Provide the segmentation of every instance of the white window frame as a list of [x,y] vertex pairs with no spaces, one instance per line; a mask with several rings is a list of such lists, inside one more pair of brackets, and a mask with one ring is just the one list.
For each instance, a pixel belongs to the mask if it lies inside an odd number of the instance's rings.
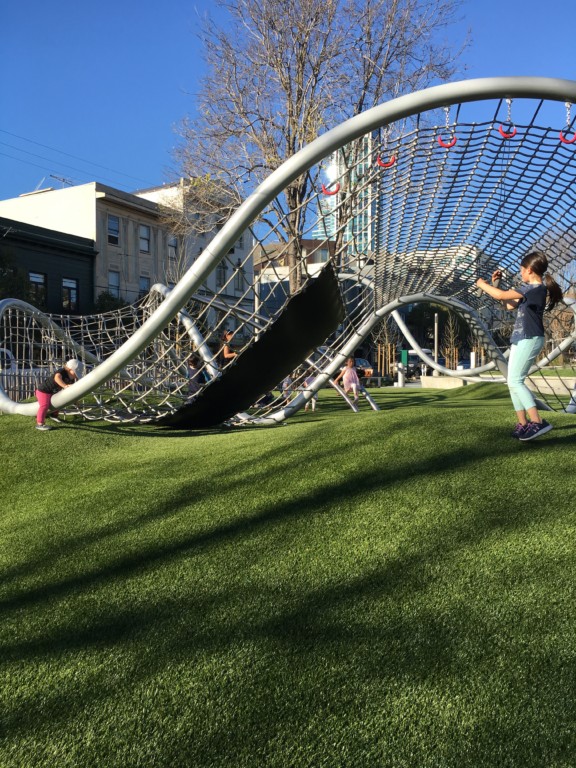
[[[62,296],[62,305],[65,310],[72,312],[78,312],[78,297],[79,293],[78,284],[78,280],[74,278],[69,278],[63,277],[61,286]],[[65,296],[68,296],[68,306],[66,305]]]
[[139,251],[142,253],[151,253],[151,228],[149,225],[141,224],[139,226]]
[[108,293],[116,298],[120,298],[120,272],[116,270],[108,270]]
[[[120,244],[120,217],[112,214],[107,214],[107,242],[112,245],[119,246]],[[117,229],[111,226],[112,219],[117,222]]]

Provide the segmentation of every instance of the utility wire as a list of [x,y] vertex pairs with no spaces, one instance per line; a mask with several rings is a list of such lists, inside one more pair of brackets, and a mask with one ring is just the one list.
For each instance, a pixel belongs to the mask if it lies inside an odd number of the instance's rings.
[[[49,163],[55,163],[52,159],[19,148],[1,141],[0,140],[0,145],[7,147],[30,156],[36,158],[47,161]],[[58,167],[64,167],[85,175],[91,175],[89,171],[77,168],[66,163],[57,162]],[[107,178],[105,177],[101,177],[102,179]],[[19,158],[12,158],[17,160]],[[111,181],[110,179],[107,180]]]
[[[71,154],[50,146],[25,137],[21,136],[0,128],[0,132],[18,139],[66,156],[87,164],[106,170],[117,175],[126,177],[131,179],[149,184],[148,180],[125,173],[94,162],[75,155]],[[11,148],[33,155],[35,153],[30,153],[25,150],[14,147]],[[5,144],[5,146],[10,146],[12,145]]]
[[[50,173],[58,169],[53,165],[49,167],[21,158],[18,158],[4,152],[0,152],[0,156],[6,157],[13,160],[38,168],[49,173]],[[124,190],[129,191],[127,184],[113,181],[104,177],[99,177],[102,181],[107,181],[119,188],[124,188]],[[77,169],[73,169],[89,180],[96,180],[93,175],[88,172]],[[45,160],[51,164],[51,160],[37,156]],[[77,181],[81,181],[81,179],[76,179]]]

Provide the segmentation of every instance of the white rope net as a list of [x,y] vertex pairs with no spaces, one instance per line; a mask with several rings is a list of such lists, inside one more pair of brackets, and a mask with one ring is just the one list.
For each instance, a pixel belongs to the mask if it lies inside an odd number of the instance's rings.
[[[177,315],[116,373],[65,410],[94,420],[149,421],[178,410],[226,372],[227,364],[219,355],[223,330],[234,329],[233,348],[241,355],[284,311],[295,285],[306,286],[326,260],[333,264],[339,276],[346,317],[319,349],[312,351],[291,374],[291,386],[264,394],[243,417],[261,418],[283,409],[294,392],[310,390],[310,377],[327,370],[331,376],[353,345],[368,337],[378,321],[384,323],[390,304],[400,308],[406,296],[431,304],[438,295],[465,306],[465,319],[476,318],[488,332],[478,339],[488,361],[506,352],[513,316],[487,297],[479,297],[473,287],[476,277],[488,277],[497,266],[505,272],[501,287],[517,285],[520,259],[533,248],[547,252],[551,272],[566,292],[567,302],[546,315],[548,345],[543,366],[529,379],[540,398],[551,408],[564,409],[573,403],[576,369],[571,360],[574,325],[573,308],[576,249],[576,137],[570,104],[554,100],[501,98],[476,101],[428,111],[377,128],[330,153],[302,174],[307,191],[299,208],[288,214],[285,189],[243,232],[254,244],[243,261],[214,264],[226,277],[215,294],[199,284]],[[43,315],[16,302],[5,306],[0,315],[0,342],[18,360],[41,371],[4,372],[0,383],[9,399],[20,403],[32,397],[37,378],[72,356],[81,358],[89,372],[124,345],[165,300],[168,290],[157,286],[137,304],[100,315],[78,317]],[[481,380],[503,380],[493,362],[484,367]],[[201,372],[191,386],[189,364],[197,355]]]

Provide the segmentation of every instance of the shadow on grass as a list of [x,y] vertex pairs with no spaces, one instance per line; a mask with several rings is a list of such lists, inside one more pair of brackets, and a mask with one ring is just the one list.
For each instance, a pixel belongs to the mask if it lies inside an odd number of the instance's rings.
[[[158,561],[216,544],[238,536],[252,536],[259,530],[287,519],[307,517],[316,509],[330,510],[346,502],[351,503],[373,492],[383,491],[395,485],[444,473],[449,466],[451,471],[464,470],[483,456],[494,455],[495,446],[477,444],[469,454],[459,449],[436,453],[425,461],[413,462],[411,458],[399,466],[383,466],[379,463],[372,471],[356,470],[353,475],[311,492],[306,492],[292,501],[252,511],[250,505],[253,488],[266,488],[272,465],[278,475],[310,471],[310,461],[307,453],[291,452],[288,457],[286,442],[281,442],[274,450],[266,451],[266,463],[255,467],[253,454],[234,460],[233,473],[228,461],[223,461],[219,470],[212,471],[208,479],[195,476],[167,501],[152,500],[143,511],[79,536],[70,535],[51,545],[35,559],[29,557],[25,563],[3,571],[4,593],[9,590],[10,579],[15,581],[42,570],[62,557],[69,559],[87,547],[141,531],[143,526],[179,515],[184,509],[213,499],[214,506],[223,508],[236,493],[248,500],[249,516],[236,519],[232,513],[232,521],[211,527],[175,544],[165,546],[157,550],[152,547],[89,572],[0,599],[0,607],[44,600],[48,595],[65,593],[80,586],[112,579],[115,575],[154,566]],[[329,432],[324,432],[314,453],[316,464],[337,459],[341,449],[330,441]],[[118,467],[118,492],[109,487],[107,494],[110,500],[123,499],[126,493],[125,482]],[[154,457],[146,468],[160,477],[164,472],[162,459]],[[503,456],[513,454],[517,447],[517,442],[506,441],[498,452]],[[393,442],[395,434],[404,432],[404,426],[397,423],[387,429],[386,439]],[[423,417],[412,419],[411,428],[425,427],[429,421]],[[92,482],[88,468],[82,482],[89,487]],[[95,468],[93,480],[98,480],[100,469]],[[286,440],[292,440],[290,433],[286,431]]]
[[[412,456],[403,464],[390,466],[378,464],[375,469],[366,471],[359,469],[351,476],[299,496],[292,501],[253,509],[244,517],[237,517],[232,513],[232,520],[208,528],[175,543],[166,544],[159,548],[149,547],[78,575],[0,598],[0,609],[42,601],[50,595],[59,595],[93,584],[97,584],[155,566],[159,562],[206,549],[231,540],[249,538],[271,525],[307,517],[318,513],[327,514],[345,503],[350,504],[370,494],[384,491],[413,480],[423,480],[447,472],[466,471],[483,458],[499,456],[503,458],[522,454],[526,449],[566,446],[576,441],[576,425],[558,428],[574,432],[555,439],[555,431],[533,441],[523,443],[509,439],[501,442],[477,442],[466,450],[459,447],[448,451],[439,450],[424,461],[414,461]],[[65,537],[34,559],[30,557],[25,563],[3,570],[4,594],[10,590],[10,582],[40,572],[62,557],[69,559],[85,549],[132,533],[137,534],[147,525],[177,517],[184,509],[213,499],[214,506],[224,509],[234,495],[250,500],[253,488],[265,488],[268,483],[271,464],[279,475],[311,471],[308,454],[286,456],[286,443],[282,442],[274,450],[266,451],[266,462],[262,467],[255,466],[252,454],[234,460],[233,473],[228,461],[223,461],[220,469],[211,473],[209,478],[194,477],[167,501],[154,500],[141,512],[87,533]],[[333,445],[324,432],[315,451],[315,462],[319,464],[338,458],[341,448]],[[387,428],[386,441],[393,443],[395,434],[404,433],[404,426],[397,423]],[[412,418],[409,428],[425,430],[429,423],[429,418]],[[162,459],[156,459],[149,466],[149,471],[163,476]],[[117,492],[109,491],[110,498],[123,498],[124,487]],[[228,436],[217,430],[209,430],[209,436]],[[88,471],[83,480],[84,484],[91,485]],[[152,435],[164,439],[167,435],[161,431]],[[287,442],[292,439],[289,429],[284,432]],[[111,433],[120,428],[110,424]],[[436,423],[436,431],[442,429],[442,424]],[[120,474],[118,480],[120,487],[124,482]],[[500,438],[502,430],[494,430]]]
[[[499,675],[498,684],[477,700],[479,684],[488,686],[496,665],[502,660],[502,642],[489,635],[498,631],[498,621],[490,628],[455,594],[439,605],[426,598],[436,592],[434,572],[462,548],[492,534],[509,511],[505,505],[494,509],[490,521],[473,532],[456,524],[442,525],[412,552],[390,557],[361,576],[297,592],[288,588],[283,595],[275,593],[273,585],[236,584],[204,596],[183,593],[176,602],[148,601],[147,606],[92,618],[79,615],[75,626],[52,626],[43,638],[5,645],[3,662],[24,660],[54,664],[75,654],[107,654],[116,647],[126,654],[121,671],[116,665],[110,678],[101,671],[102,661],[76,677],[71,688],[29,695],[2,714],[4,733],[13,738],[36,731],[39,722],[62,728],[81,711],[125,694],[158,677],[146,716],[154,723],[156,711],[163,725],[163,735],[152,729],[154,748],[163,765],[277,765],[423,765],[439,746],[435,729],[443,734],[444,766],[541,766],[530,754],[535,738],[543,755],[567,755],[568,744],[561,730],[573,709],[569,683],[575,664],[559,659],[547,666],[557,674],[553,686],[543,687],[537,674],[518,680],[518,667]],[[205,684],[213,701],[200,710],[188,699],[196,683],[193,670],[201,658],[214,666]],[[303,513],[290,503],[237,532],[247,536],[262,522]],[[450,722],[430,714],[427,709],[438,706],[434,696],[452,696]],[[509,642],[508,651],[520,654],[520,665],[535,661],[521,639]],[[109,729],[130,726],[131,713],[119,712]],[[528,511],[509,525],[514,528],[531,525]],[[173,684],[181,701],[176,711],[167,687]],[[120,751],[106,765],[121,765],[126,756]],[[235,533],[229,529],[214,533],[217,542]],[[92,745],[106,754],[107,745],[92,736]],[[522,747],[520,732],[530,727],[530,737]],[[275,739],[278,730],[284,733],[282,750]],[[126,572],[122,565],[109,576],[120,577]],[[344,759],[340,751],[343,737],[348,744]],[[308,757],[294,757],[304,744]],[[417,720],[406,729],[406,716]],[[46,603],[53,603],[55,593],[47,594]],[[536,696],[539,702],[537,711],[530,705]],[[126,753],[136,747],[123,742]],[[187,545],[199,546],[194,536]],[[243,751],[254,756],[242,761]],[[506,717],[517,719],[514,728]]]
[[180,438],[200,437],[210,435],[227,434],[234,431],[263,429],[263,427],[248,424],[235,426],[222,425],[214,428],[193,430],[161,429],[152,424],[145,425],[109,423],[105,422],[89,422],[62,424],[53,430],[65,429],[95,433],[115,435],[126,437]]
[[[234,551],[253,550],[262,534],[275,528],[287,548],[301,545],[303,521],[342,518],[340,510],[370,496],[420,478],[432,479],[454,471],[466,471],[485,458],[509,457],[518,452],[518,443],[484,440],[467,453],[457,446],[417,463],[412,456],[390,467],[385,462],[279,503],[267,500],[240,518],[241,509],[233,509],[226,520],[171,541],[150,544],[150,537],[122,542],[119,538],[181,514],[195,497],[199,502],[214,497],[214,507],[267,481],[270,467],[253,467],[253,456],[227,463],[201,491],[192,481],[169,499],[154,499],[142,514],[83,536],[72,536],[27,565],[27,573],[37,575],[58,557],[79,557],[81,572],[27,587],[13,584],[14,593],[0,602],[5,619],[35,611],[45,615],[45,625],[35,636],[9,637],[2,646],[2,664],[53,669],[70,662],[75,674],[14,697],[0,716],[4,733],[11,739],[49,739],[48,730],[64,728],[93,709],[111,710],[105,727],[93,714],[91,743],[75,743],[84,765],[154,764],[176,766],[401,766],[431,765],[437,749],[443,749],[437,766],[536,766],[557,764],[568,752],[567,736],[574,711],[569,683],[575,670],[573,657],[543,660],[555,685],[547,686],[541,674],[523,675],[523,665],[540,661],[523,637],[505,642],[496,633],[516,619],[512,613],[491,624],[490,611],[479,617],[466,596],[482,600],[481,587],[438,601],[438,576],[451,556],[504,532],[528,530],[538,510],[519,504],[511,515],[509,500],[495,497],[488,509],[481,503],[461,517],[414,531],[415,542],[364,567],[362,575],[324,579],[298,589],[302,577],[236,581],[223,572],[221,582],[195,595],[190,584],[172,600],[157,598],[152,588],[153,570],[186,559],[189,569],[205,567],[198,557],[234,545]],[[270,454],[278,459],[278,472],[310,472],[309,459],[288,456],[285,442]],[[100,545],[104,554],[115,540],[126,549],[105,562],[81,564],[85,547]],[[136,576],[148,590],[133,609],[114,592],[133,589]],[[336,461],[341,449],[318,436],[318,462]],[[134,705],[147,720],[146,736],[136,742]],[[206,665],[206,695],[198,706],[193,694]],[[154,693],[144,701],[132,698],[134,690],[151,682]],[[124,708],[111,715],[121,696]],[[109,591],[97,602],[91,595]],[[397,423],[388,438],[403,429]]]

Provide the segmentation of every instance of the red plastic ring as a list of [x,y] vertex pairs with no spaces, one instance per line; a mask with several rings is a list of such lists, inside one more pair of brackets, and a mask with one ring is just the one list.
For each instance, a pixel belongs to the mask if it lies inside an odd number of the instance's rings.
[[562,143],[569,144],[576,142],[576,131],[574,134],[571,140],[564,137],[564,133],[562,130],[559,135],[560,140]]
[[377,165],[383,168],[389,168],[393,166],[395,164],[396,160],[396,156],[392,156],[390,160],[386,162],[382,161],[380,156],[377,156],[376,161]]
[[322,186],[322,192],[326,195],[333,195],[337,194],[340,190],[340,183],[336,183],[335,187],[333,191],[330,191],[323,183]]
[[504,131],[504,129],[502,125],[500,125],[499,130],[500,135],[504,138],[509,139],[515,136],[517,132],[517,130],[515,126],[513,126],[513,131],[509,132]]
[[438,136],[438,142],[441,147],[446,148],[450,148],[454,146],[456,144],[457,140],[456,136],[453,136],[450,142],[445,142],[443,141],[441,136]]

